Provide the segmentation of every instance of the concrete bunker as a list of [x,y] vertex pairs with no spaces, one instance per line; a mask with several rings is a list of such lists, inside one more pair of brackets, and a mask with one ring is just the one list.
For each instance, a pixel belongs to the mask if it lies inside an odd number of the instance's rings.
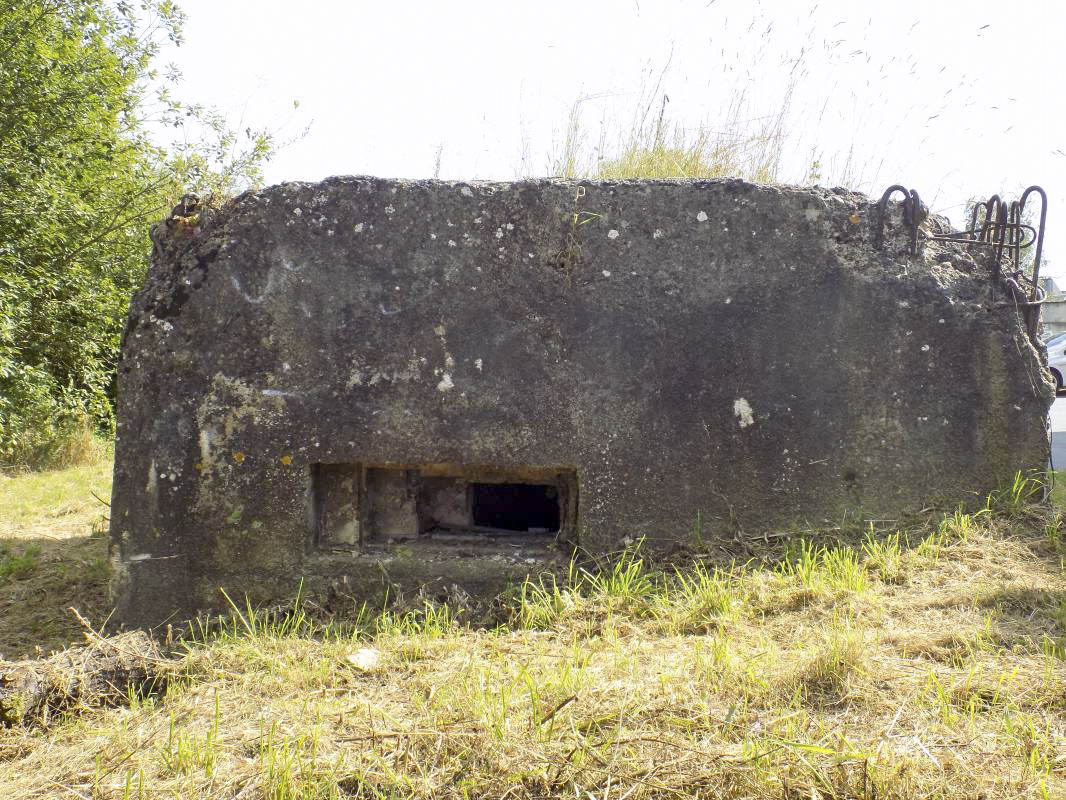
[[116,463],[111,518],[116,601],[123,621],[150,625],[226,604],[219,590],[257,602],[283,602],[297,591],[368,598],[453,587],[484,594],[579,553],[606,558],[639,537],[652,549],[702,548],[870,518],[895,519],[932,504],[955,505],[1047,464],[1050,381],[1004,279],[964,242],[937,239],[947,222],[847,191],[717,181],[452,183],[355,177],[271,187],[159,225],[149,277],[131,305],[118,376]]

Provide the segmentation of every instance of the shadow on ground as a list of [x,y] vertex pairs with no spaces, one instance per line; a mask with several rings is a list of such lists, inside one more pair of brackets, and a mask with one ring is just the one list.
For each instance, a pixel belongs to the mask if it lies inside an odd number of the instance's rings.
[[82,535],[56,539],[28,536],[17,539],[0,539],[0,657],[10,660],[46,653],[84,642],[84,629],[70,609],[74,608],[95,626],[100,624],[109,616],[107,539],[101,536]]
[[98,628],[110,614],[108,598],[107,498],[110,494],[111,460],[105,459],[61,470],[0,476],[0,656],[10,660],[84,643],[83,628],[69,608],[73,607]]

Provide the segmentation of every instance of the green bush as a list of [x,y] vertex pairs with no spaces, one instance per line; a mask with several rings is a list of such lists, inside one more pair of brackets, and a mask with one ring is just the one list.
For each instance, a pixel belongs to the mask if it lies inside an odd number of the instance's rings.
[[[56,385],[53,378],[44,370],[19,364],[10,377],[0,381],[0,459],[0,470],[60,468],[90,461],[101,454],[103,449],[94,434],[100,427],[100,419],[109,420],[109,405],[105,396],[85,397]],[[96,423],[87,413],[86,409],[97,409]]]
[[[150,0],[136,5],[108,0],[0,1],[0,468],[54,466],[85,450],[87,431],[109,432],[119,340],[132,293],[143,277],[151,250],[149,227],[172,207],[184,191],[232,192],[258,182],[260,165],[272,152],[269,134],[246,130],[247,141],[239,144],[217,112],[173,101],[167,87],[177,76],[159,77],[153,65],[163,40],[179,41],[183,15],[171,0]],[[178,128],[183,141],[167,151],[148,136],[148,118]],[[202,133],[199,140],[185,131],[186,123]],[[165,87],[149,97],[150,85]]]

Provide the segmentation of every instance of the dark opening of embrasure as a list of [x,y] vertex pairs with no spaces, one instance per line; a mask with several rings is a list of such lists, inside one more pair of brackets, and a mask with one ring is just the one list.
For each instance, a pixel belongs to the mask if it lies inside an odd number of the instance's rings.
[[559,493],[555,486],[512,483],[491,484],[485,483],[470,484],[473,521],[474,525],[514,531],[525,531],[531,533],[556,533],[559,529],[561,514]]

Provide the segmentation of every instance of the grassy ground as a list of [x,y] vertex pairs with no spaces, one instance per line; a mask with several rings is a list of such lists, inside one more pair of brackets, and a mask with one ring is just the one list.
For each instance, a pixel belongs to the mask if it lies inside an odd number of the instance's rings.
[[93,463],[58,471],[8,476],[0,475],[0,654],[9,659],[33,654],[37,648],[47,652],[81,640],[80,627],[67,608],[73,606],[99,622],[106,613],[107,551],[104,520],[110,498],[111,464],[108,458]]
[[[1046,798],[1066,796],[1066,527],[1053,507],[1028,507],[1029,484],[995,495],[981,514],[947,514],[899,531],[854,530],[828,547],[795,541],[755,563],[654,570],[632,551],[605,572],[575,572],[567,584],[533,580],[504,601],[500,627],[475,630],[458,622],[463,609],[430,606],[406,613],[356,613],[324,625],[301,612],[268,622],[247,611],[178,652],[166,694],[122,709],[83,711],[44,731],[0,730],[0,797],[141,798],[541,797],[632,798],[691,796],[773,798]],[[80,539],[86,550],[54,551],[56,568],[64,558],[96,560],[103,552],[87,534],[98,511],[83,495],[106,477],[90,470],[0,484],[6,503],[3,529],[9,548],[49,533],[58,542]],[[83,609],[103,600],[92,582],[80,588]],[[45,517],[35,511],[34,492],[51,508],[72,511]],[[53,582],[69,599],[48,603],[58,616],[77,593]]]

